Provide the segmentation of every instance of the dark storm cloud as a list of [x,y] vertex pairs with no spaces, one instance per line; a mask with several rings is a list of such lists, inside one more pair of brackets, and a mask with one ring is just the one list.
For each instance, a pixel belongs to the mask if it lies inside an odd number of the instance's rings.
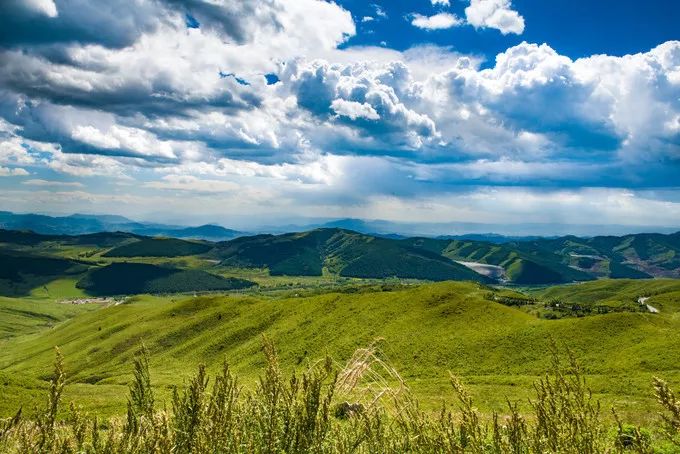
[[152,31],[162,22],[168,20],[168,10],[155,0],[137,2],[132,7],[129,2],[122,0],[110,0],[93,2],[89,0],[55,0],[53,4],[56,8],[56,16],[44,10],[29,7],[21,0],[5,0],[0,18],[0,47],[23,47],[59,43],[100,44],[109,47],[124,47],[132,44],[142,33]]
[[89,0],[33,0],[29,2],[21,0],[5,0],[0,18],[0,47],[21,47],[61,43],[99,44],[111,48],[121,48],[133,44],[141,34],[152,32],[164,23],[185,24],[181,19],[188,15],[196,20],[202,28],[216,31],[237,44],[245,43],[256,31],[248,19],[256,17],[260,26],[277,30],[282,27],[277,18],[277,4],[273,0],[255,1],[232,0],[219,4],[198,0],[145,0],[136,2],[132,5],[126,0],[93,1]]

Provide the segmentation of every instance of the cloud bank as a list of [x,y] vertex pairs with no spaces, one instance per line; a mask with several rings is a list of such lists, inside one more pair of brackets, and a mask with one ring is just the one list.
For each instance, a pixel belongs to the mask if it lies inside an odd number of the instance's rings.
[[[405,211],[429,219],[487,219],[486,209],[508,216],[509,197],[533,207],[545,220],[565,217],[547,207],[554,204],[576,219],[576,210],[590,199],[614,201],[612,210],[600,210],[609,222],[624,222],[633,206],[665,223],[678,213],[674,192],[680,167],[680,41],[668,41],[639,54],[619,56],[596,55],[574,60],[555,51],[549,44],[522,42],[498,54],[492,63],[434,46],[400,50],[346,47],[346,42],[358,32],[352,14],[337,4],[318,0],[209,1],[140,0],[134,9],[121,0],[99,5],[83,0],[10,0],[0,20],[0,173],[3,181],[34,181],[4,196],[7,204],[31,203],[44,209],[58,197],[89,202],[101,212],[112,197],[120,197],[150,209],[159,198],[172,198],[178,209],[194,197],[220,199],[206,204],[213,213],[235,212],[260,213],[265,205],[298,206],[298,215],[369,213],[395,219],[405,207],[428,203],[438,209]],[[509,0],[472,0],[465,10],[466,22],[477,28],[494,28],[505,34],[521,34],[526,24]],[[459,26],[462,19],[442,11],[432,16],[412,16],[414,26],[430,30]],[[71,187],[36,182],[73,178]],[[497,204],[489,204],[489,194],[509,194]],[[437,8],[447,8],[448,2],[432,1]],[[374,16],[389,20],[378,6]],[[666,215],[654,212],[663,203]]]

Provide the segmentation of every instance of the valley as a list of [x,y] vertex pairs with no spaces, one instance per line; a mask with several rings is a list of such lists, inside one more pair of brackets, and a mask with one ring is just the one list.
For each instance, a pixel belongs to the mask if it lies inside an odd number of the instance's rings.
[[[172,386],[189,379],[200,363],[216,373],[225,358],[247,389],[254,386],[265,362],[260,352],[264,334],[278,347],[280,365],[286,373],[310,367],[326,353],[341,370],[357,349],[373,345],[381,359],[395,368],[427,412],[435,412],[443,399],[455,404],[447,373],[452,371],[472,393],[483,415],[504,411],[507,399],[518,403],[519,412],[531,412],[532,384],[549,369],[552,344],[569,349],[580,361],[589,386],[604,408],[614,407],[624,420],[645,426],[655,425],[657,404],[651,390],[652,377],[660,376],[676,388],[680,386],[680,324],[680,280],[651,276],[653,270],[626,261],[633,256],[674,273],[671,256],[677,252],[677,235],[643,238],[537,240],[496,244],[470,240],[386,239],[340,229],[322,229],[298,233],[244,237],[225,242],[149,237],[124,233],[102,233],[71,236],[0,230],[2,269],[0,284],[0,417],[8,417],[20,407],[30,408],[41,401],[47,389],[55,345],[65,356],[66,382],[65,399],[77,401],[84,409],[106,417],[124,414],[132,359],[143,343],[148,348],[154,388],[161,402],[170,402]],[[573,266],[573,260],[608,262],[595,273],[593,267]],[[636,278],[611,279],[611,268],[617,268]]]

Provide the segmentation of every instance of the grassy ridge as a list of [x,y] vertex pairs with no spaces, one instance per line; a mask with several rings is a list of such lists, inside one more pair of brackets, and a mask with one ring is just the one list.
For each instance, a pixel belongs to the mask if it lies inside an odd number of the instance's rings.
[[524,243],[525,247],[535,250],[538,249],[566,257],[573,255],[588,255],[599,258],[608,268],[601,275],[612,277],[638,278],[652,275],[660,277],[680,277],[680,232],[671,235],[655,234],[644,234],[628,235],[620,237],[608,236],[601,236],[590,238],[580,238],[572,236],[554,239],[543,239]]
[[50,235],[40,234],[30,231],[20,231],[0,229],[0,243],[5,243],[9,245],[16,245],[31,246],[56,244],[73,245],[89,245],[103,247],[112,247],[131,240],[144,238],[143,237],[128,233],[118,232],[103,232],[73,236],[65,235]]
[[221,261],[224,266],[260,269],[268,269],[272,276],[322,276],[326,274],[362,278],[383,278],[394,277],[425,280],[474,280],[484,282],[486,278],[455,262],[475,262],[503,267],[505,277],[512,283],[523,285],[541,285],[593,280],[597,278],[623,278],[680,277],[680,233],[671,235],[645,234],[614,237],[540,239],[499,244],[480,241],[415,238],[400,240],[377,237],[335,228],[327,228],[280,235],[259,235],[218,243],[191,241],[168,238],[151,238],[122,233],[102,233],[78,236],[37,235],[30,232],[0,231],[0,243],[27,253],[109,261],[122,258],[148,259],[165,258],[211,259]]
[[590,280],[597,277],[644,279],[652,276],[663,277],[680,277],[680,233],[670,235],[654,234],[641,234],[618,237],[608,236],[585,238],[570,236],[552,239],[540,239],[499,244],[487,243],[480,241],[415,238],[404,240],[410,244],[430,250],[456,260],[481,262],[505,267],[508,272],[508,276],[512,282],[527,284],[540,284]]
[[[661,314],[621,313],[548,321],[485,299],[489,289],[474,283],[441,283],[394,291],[351,294],[330,293],[306,297],[273,298],[246,296],[220,296],[176,299],[139,297],[126,304],[85,313],[42,333],[17,341],[7,341],[0,351],[0,371],[13,377],[44,377],[52,360],[52,346],[59,345],[65,353],[73,393],[95,407],[120,411],[124,402],[115,396],[118,388],[129,380],[129,364],[135,349],[143,341],[152,352],[151,366],[161,390],[203,362],[213,369],[225,358],[243,377],[252,378],[263,362],[259,353],[261,333],[268,333],[280,348],[281,363],[287,368],[298,367],[313,357],[313,352],[326,351],[339,361],[349,358],[354,350],[381,337],[384,353],[427,404],[436,407],[438,393],[447,386],[446,370],[451,370],[469,383],[483,409],[502,409],[505,396],[526,397],[532,381],[549,367],[549,346],[551,338],[570,346],[582,361],[596,393],[607,404],[616,403],[625,414],[644,421],[652,417],[653,400],[648,390],[652,375],[661,375],[676,383],[680,378],[677,360],[680,355],[679,321],[673,314],[680,306],[670,283],[667,294],[656,295],[658,305],[666,308]],[[37,393],[15,383],[8,386],[25,399],[31,400]],[[2,403],[5,415],[19,403],[11,398]]]

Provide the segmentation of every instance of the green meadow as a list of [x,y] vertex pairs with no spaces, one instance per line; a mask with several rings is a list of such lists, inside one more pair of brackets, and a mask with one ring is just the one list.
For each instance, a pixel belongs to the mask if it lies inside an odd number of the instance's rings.
[[626,301],[646,294],[660,313],[622,312],[548,319],[493,301],[491,294],[507,291],[477,283],[455,282],[402,285],[338,285],[334,290],[316,289],[266,292],[261,289],[231,294],[154,296],[140,295],[121,301],[81,304],[64,303],[63,298],[77,296],[77,291],[68,280],[49,284],[50,296],[39,296],[38,288],[30,298],[0,300],[1,325],[0,358],[1,415],[8,416],[21,406],[28,410],[43,397],[51,371],[55,345],[64,353],[67,382],[65,395],[87,409],[108,416],[124,412],[133,356],[143,343],[150,352],[150,367],[159,395],[169,399],[170,386],[186,381],[201,363],[215,372],[225,359],[248,386],[253,385],[265,361],[260,352],[264,333],[278,348],[281,364],[285,371],[302,370],[327,353],[341,368],[357,349],[376,343],[381,358],[393,366],[428,410],[435,411],[443,400],[452,400],[447,371],[457,375],[470,390],[482,412],[503,411],[507,399],[519,402],[520,409],[528,410],[533,383],[550,368],[550,343],[570,349],[582,364],[590,387],[605,408],[614,407],[628,420],[645,425],[654,425],[657,409],[651,389],[652,377],[662,377],[672,385],[680,386],[680,315],[680,282],[672,280],[600,281],[521,292],[524,296],[545,302],[558,298],[580,301]]
[[[286,412],[318,401],[321,388],[340,392],[317,417],[332,417],[331,452],[338,452],[344,431],[363,438],[359,452],[404,452],[393,443],[414,438],[430,440],[412,452],[429,452],[446,438],[457,447],[434,452],[466,452],[466,430],[477,430],[485,444],[493,439],[496,447],[473,452],[498,452],[498,446],[525,446],[524,452],[543,452],[545,439],[516,438],[512,430],[541,431],[547,415],[537,409],[563,399],[550,424],[607,446],[617,446],[613,433],[634,444],[672,453],[659,416],[660,402],[672,412],[677,403],[668,391],[680,387],[680,279],[597,279],[592,270],[581,282],[570,282],[585,274],[555,256],[573,257],[584,270],[587,264],[570,249],[549,253],[565,243],[541,243],[531,255],[524,244],[493,246],[483,243],[420,239],[386,240],[339,230],[320,230],[301,234],[256,236],[220,243],[141,237],[124,233],[70,236],[42,236],[27,232],[0,231],[0,319],[0,448],[3,434],[12,434],[8,446],[21,446],[20,433],[29,433],[32,441],[46,440],[32,433],[45,422],[44,398],[63,400],[60,406],[51,405],[52,430],[60,426],[73,453],[79,430],[67,402],[75,402],[81,412],[100,418],[110,436],[132,437],[141,444],[166,438],[131,430],[130,421],[119,433],[115,421],[130,413],[130,387],[143,387],[155,396],[155,407],[137,422],[143,425],[156,418],[178,418],[201,399],[195,395],[179,403],[176,390],[196,386],[196,371],[218,377],[226,363],[240,384],[239,418],[260,418],[260,405],[279,412],[261,394],[265,383],[290,393]],[[282,378],[304,375],[308,385],[333,373],[356,378],[351,387],[327,381],[298,391],[299,382]],[[479,275],[455,260],[502,267],[506,280]],[[556,373],[554,349],[564,357],[574,356],[580,368]],[[139,350],[146,349],[150,379],[139,385]],[[361,431],[358,419],[343,420],[331,415],[365,408]],[[361,432],[383,424],[398,432],[384,438]],[[452,421],[464,421],[455,438],[441,408],[453,409]],[[55,346],[63,356],[63,375],[54,373]],[[510,431],[494,425],[498,418],[520,424]],[[9,420],[20,408],[24,422],[15,427]],[[242,433],[245,438],[262,436],[259,427]],[[174,428],[168,443],[175,443],[184,429]],[[561,426],[567,419],[580,426],[574,432]],[[368,390],[381,397],[374,404],[365,400]],[[556,380],[548,394],[539,392],[547,381]],[[559,446],[572,446],[576,441],[562,436]],[[286,428],[286,418],[305,424],[297,415],[277,420]],[[586,430],[578,418],[586,418],[595,425]],[[592,246],[579,244],[575,251],[582,255]],[[129,452],[124,443],[109,452]],[[263,345],[277,349],[276,361]],[[213,384],[232,383],[224,377]],[[202,452],[212,452],[208,440]],[[219,395],[206,394],[207,403]],[[53,394],[63,384],[63,395]],[[49,441],[58,447],[58,435]]]

